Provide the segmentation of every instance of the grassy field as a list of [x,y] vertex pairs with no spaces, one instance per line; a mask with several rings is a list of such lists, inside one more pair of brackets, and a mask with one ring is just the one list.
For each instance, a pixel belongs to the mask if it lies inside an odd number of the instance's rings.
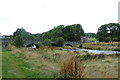
[[101,50],[109,50],[120,51],[120,42],[102,42],[94,43],[96,42],[92,42],[90,43],[84,43],[82,48],[90,49]]
[[0,44],[0,80],[2,77],[2,49]]
[[2,46],[1,48],[2,45],[0,40],[0,80],[2,77]]
[[10,51],[3,51],[3,69],[2,67],[3,73],[3,78],[62,78],[66,77],[77,78],[81,77],[82,78],[118,78],[118,54],[109,55],[101,54],[88,54],[90,53],[76,51],[72,52],[66,51],[62,51],[61,48],[53,47],[45,47],[37,49],[19,48],[13,47],[15,46],[10,46],[8,50]]

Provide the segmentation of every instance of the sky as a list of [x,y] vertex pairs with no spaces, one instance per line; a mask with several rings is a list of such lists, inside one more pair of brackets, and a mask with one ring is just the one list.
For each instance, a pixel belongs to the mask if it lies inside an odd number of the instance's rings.
[[21,28],[23,27],[26,31],[31,33],[33,34],[40,33],[48,31],[56,26],[63,25],[67,26],[68,25],[77,24],[81,24],[82,26],[82,27],[86,33],[89,32],[96,33],[99,27],[104,24],[113,23],[118,23],[118,4],[119,0],[0,0],[0,31],[1,35],[12,35],[14,31],[15,32],[17,28]]

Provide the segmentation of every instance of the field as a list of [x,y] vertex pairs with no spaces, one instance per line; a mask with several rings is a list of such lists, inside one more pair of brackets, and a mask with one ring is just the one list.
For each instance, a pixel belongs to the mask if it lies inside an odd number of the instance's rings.
[[92,54],[84,52],[74,51],[75,52],[66,51],[62,51],[60,47],[44,47],[36,49],[22,48],[17,48],[11,45],[8,46],[10,47],[6,50],[3,50],[3,58],[2,56],[3,61],[3,65],[2,71],[3,69],[2,77],[5,78],[66,78],[64,77],[73,78],[118,78],[118,54],[104,55],[106,54]]
[[2,50],[1,45],[2,47],[1,40],[0,43],[0,80],[2,77]]
[[89,43],[85,43],[83,44],[83,48],[89,49],[102,50],[107,50],[120,51],[120,42],[100,42],[94,43],[96,42],[93,42]]

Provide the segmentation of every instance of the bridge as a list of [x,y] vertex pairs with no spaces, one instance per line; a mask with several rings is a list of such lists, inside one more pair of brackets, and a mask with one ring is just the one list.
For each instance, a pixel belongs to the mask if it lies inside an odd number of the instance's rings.
[[[41,42],[44,46],[45,42],[44,41],[38,40],[27,40],[29,41],[25,41],[24,46],[25,47],[30,44],[34,44],[36,47],[40,47],[38,45],[38,42]],[[64,46],[71,46],[72,47],[80,44],[82,42],[72,41],[65,41],[63,45]],[[57,46],[57,43],[54,41],[52,41],[50,42],[52,46]]]
[[[39,45],[38,47],[38,42],[41,42],[44,46],[45,42],[41,40],[27,40],[23,43],[25,44],[22,46],[27,47],[29,46],[27,45],[34,44],[38,49]],[[80,44],[82,42],[74,41],[65,41],[63,45],[63,46],[67,45],[65,46],[71,46],[72,47]],[[9,43],[15,40],[8,38],[1,38],[2,43],[2,47],[6,47],[8,44]],[[50,42],[52,46],[57,46],[56,41],[52,41]]]

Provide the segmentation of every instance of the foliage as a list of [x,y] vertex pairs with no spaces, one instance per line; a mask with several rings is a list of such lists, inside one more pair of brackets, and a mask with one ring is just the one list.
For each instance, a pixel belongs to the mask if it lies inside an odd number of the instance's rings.
[[66,26],[63,30],[63,38],[67,41],[75,41],[76,39],[76,33],[75,35],[76,31],[76,28],[74,26],[68,25],[70,26]]
[[74,25],[69,25],[64,27],[64,25],[60,25],[55,27],[51,30],[43,33],[41,35],[42,40],[49,39],[55,41],[56,41],[57,38],[60,37],[64,38],[64,40],[69,41],[80,41],[82,36],[84,36],[84,31],[81,25],[79,24],[72,24]]
[[40,42],[38,42],[38,46],[41,47],[43,47],[43,44]]
[[58,46],[62,47],[64,43],[64,38],[60,37],[58,37],[57,40],[57,42],[56,42]]
[[14,44],[16,47],[23,47],[24,41],[20,35],[19,35],[15,37]]
[[89,41],[94,42],[98,40],[94,37],[90,37],[92,38],[89,38]]
[[41,34],[41,38],[42,40],[49,39],[55,41],[57,38],[62,36],[62,30],[64,27],[64,25],[60,25],[58,26],[57,26],[50,30]]
[[111,23],[103,25],[98,29],[97,34],[97,39],[100,41],[110,42],[115,41],[120,41],[120,35],[119,37],[120,31],[120,24],[116,23]]
[[20,37],[24,40],[29,40],[34,39],[34,36],[28,32],[24,31],[26,30],[22,28],[18,28],[13,34],[13,38],[15,38],[17,36],[22,36]]
[[72,24],[74,25],[69,25],[64,28],[63,31],[63,38],[67,41],[77,41],[81,40],[81,37],[84,36],[84,30],[83,30],[81,25],[79,24]]
[[62,30],[64,27],[64,25],[60,25],[56,27],[53,27],[55,28],[51,30],[51,39],[55,40],[59,37],[62,37]]
[[17,47],[23,47],[24,41],[27,40],[31,40],[32,39],[33,41],[34,37],[32,34],[31,34],[25,31],[26,30],[22,28],[18,28],[13,34],[13,38],[14,40],[13,44]]
[[86,36],[90,38],[96,37],[96,34],[94,33],[85,33]]
[[83,46],[82,42],[79,46],[79,48],[82,48]]
[[51,46],[51,40],[49,39],[45,39],[44,41],[44,45],[47,46]]
[[[50,43],[50,41],[54,41],[58,40],[59,37],[61,37],[61,41],[59,44],[60,39],[58,42],[58,46],[62,46],[62,41],[65,41],[63,40],[68,41],[80,41],[82,36],[84,36],[84,30],[83,30],[81,25],[79,24],[72,24],[74,25],[69,25],[64,27],[64,25],[61,25],[57,26],[50,30],[46,32],[44,32],[40,34],[36,33],[38,34],[32,34],[28,32],[26,32],[26,30],[22,28],[18,28],[13,34],[13,39],[15,39],[14,43],[15,45],[16,46],[21,47],[24,43],[24,41],[29,40],[41,40],[45,41],[45,45],[48,46],[52,45]],[[20,41],[20,43],[18,42],[16,42],[16,41]]]

